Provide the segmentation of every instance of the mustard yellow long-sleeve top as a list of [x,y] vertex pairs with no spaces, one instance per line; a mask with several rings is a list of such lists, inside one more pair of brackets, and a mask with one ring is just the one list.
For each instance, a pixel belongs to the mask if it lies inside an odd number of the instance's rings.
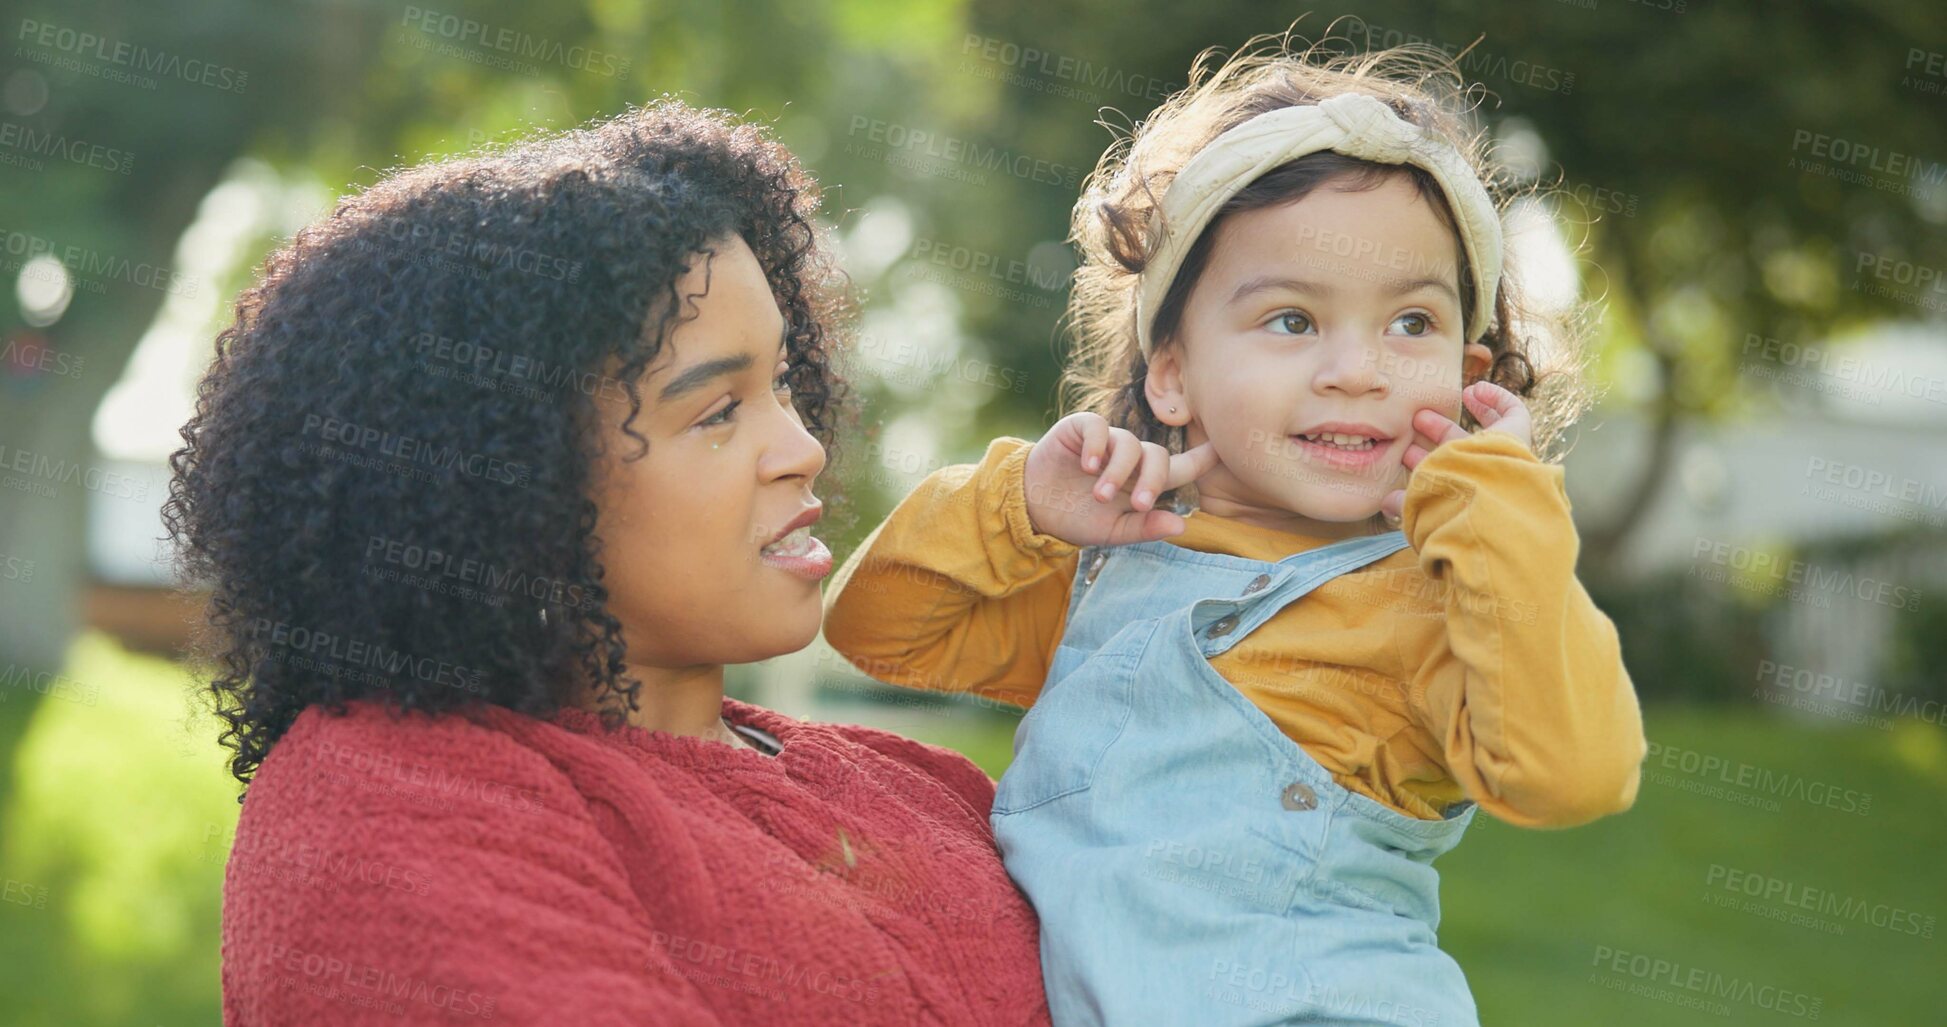
[[[1638,701],[1620,656],[1617,632],[1573,574],[1579,547],[1560,467],[1540,461],[1520,440],[1504,432],[1482,432],[1435,448],[1411,475],[1401,525],[1412,546],[1315,588],[1210,662],[1213,667],[1346,787],[1415,818],[1438,819],[1449,804],[1467,797],[1503,821],[1524,826],[1571,826],[1626,809],[1635,799],[1646,746]],[[826,596],[824,634],[829,643],[862,671],[889,684],[982,695],[1026,706],[1038,695],[1062,634],[1080,548],[1034,529],[1025,504],[1025,464],[1032,442],[1004,437],[991,442],[981,462],[935,470],[877,527],[834,577]],[[1198,512],[1168,542],[1185,548],[1272,562],[1328,542]]]

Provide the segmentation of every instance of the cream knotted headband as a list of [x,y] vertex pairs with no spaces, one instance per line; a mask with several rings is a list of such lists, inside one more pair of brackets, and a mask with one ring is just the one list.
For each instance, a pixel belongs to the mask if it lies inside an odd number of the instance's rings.
[[1220,208],[1234,194],[1265,173],[1295,158],[1324,150],[1385,164],[1413,164],[1433,174],[1454,214],[1476,288],[1476,303],[1466,328],[1466,341],[1476,342],[1490,325],[1502,262],[1502,228],[1492,200],[1465,160],[1448,144],[1400,118],[1385,102],[1364,93],[1345,93],[1308,105],[1282,108],[1260,114],[1224,132],[1189,160],[1165,191],[1152,232],[1162,231],[1162,242],[1138,279],[1136,294],[1137,337],[1145,357],[1151,352],[1151,323],[1188,250]]

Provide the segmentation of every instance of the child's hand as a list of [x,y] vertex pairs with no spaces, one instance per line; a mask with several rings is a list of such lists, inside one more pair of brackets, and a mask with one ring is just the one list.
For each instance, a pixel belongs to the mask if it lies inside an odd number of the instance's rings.
[[1158,495],[1197,479],[1218,465],[1218,459],[1209,441],[1182,454],[1172,454],[1159,444],[1143,442],[1126,429],[1113,427],[1099,414],[1080,412],[1062,418],[1034,445],[1026,461],[1026,496],[1029,519],[1036,530],[1078,546],[1117,545],[1158,540],[1181,533],[1187,528],[1181,515],[1153,508]]
[[[1529,411],[1520,398],[1505,388],[1487,381],[1479,381],[1463,390],[1461,396],[1464,404],[1482,426],[1482,431],[1501,431],[1515,436],[1525,445],[1532,445],[1532,419]],[[1453,420],[1433,409],[1422,409],[1414,414],[1413,427],[1430,442],[1423,447],[1418,441],[1409,444],[1402,460],[1410,473],[1437,445],[1466,437],[1470,434]],[[1381,509],[1391,523],[1397,524],[1402,516],[1406,490],[1392,491],[1383,501]]]

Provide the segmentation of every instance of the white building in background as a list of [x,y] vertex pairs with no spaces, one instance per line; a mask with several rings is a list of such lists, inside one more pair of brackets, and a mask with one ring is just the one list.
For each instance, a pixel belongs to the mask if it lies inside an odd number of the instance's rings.
[[[1776,589],[1798,584],[1800,597],[1776,605],[1782,621],[1771,640],[1778,662],[1856,681],[1879,680],[1898,620],[1947,600],[1947,330],[1901,327],[1831,349],[1835,356],[1819,364],[1781,369],[1747,364],[1744,382],[1779,412],[1727,423],[1688,423],[1681,427],[1668,480],[1623,548],[1620,563],[1631,575],[1743,573]],[[1648,449],[1648,425],[1638,417],[1596,413],[1587,420],[1565,462],[1567,490],[1581,525],[1597,524],[1621,504]],[[1803,553],[1809,541],[1917,532],[1922,538],[1902,551],[1845,563]],[[1717,581],[1725,596],[1759,604],[1775,601],[1761,589]]]
[[[1789,544],[1810,538],[1922,528],[1947,530],[1947,330],[1898,329],[1835,349],[1875,376],[1880,388],[1804,367],[1802,385],[1748,370],[1744,378],[1752,390],[1776,396],[1781,412],[1727,423],[1687,423],[1680,430],[1671,477],[1626,547],[1627,564],[1647,571],[1689,566],[1701,538],[1747,545]],[[1647,425],[1640,418],[1603,411],[1586,418],[1565,461],[1567,489],[1583,523],[1593,523],[1622,502],[1620,491],[1633,485],[1648,447]]]
[[262,238],[293,234],[331,199],[319,187],[289,187],[268,165],[244,160],[202,200],[195,220],[178,243],[174,265],[191,287],[171,291],[116,382],[96,409],[91,432],[101,466],[147,484],[147,504],[90,493],[88,552],[92,577],[108,585],[165,587],[170,585],[160,511],[168,492],[168,456],[183,444],[178,431],[193,413],[196,384],[213,357],[215,334],[229,321],[234,297],[230,284],[256,260]]

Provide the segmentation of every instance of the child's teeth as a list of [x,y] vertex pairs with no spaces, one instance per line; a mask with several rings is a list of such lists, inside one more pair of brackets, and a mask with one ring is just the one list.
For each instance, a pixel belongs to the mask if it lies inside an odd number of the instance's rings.
[[1377,440],[1372,439],[1362,436],[1348,435],[1339,433],[1318,433],[1300,436],[1310,441],[1333,445],[1340,448],[1355,449],[1367,449],[1377,444]]

